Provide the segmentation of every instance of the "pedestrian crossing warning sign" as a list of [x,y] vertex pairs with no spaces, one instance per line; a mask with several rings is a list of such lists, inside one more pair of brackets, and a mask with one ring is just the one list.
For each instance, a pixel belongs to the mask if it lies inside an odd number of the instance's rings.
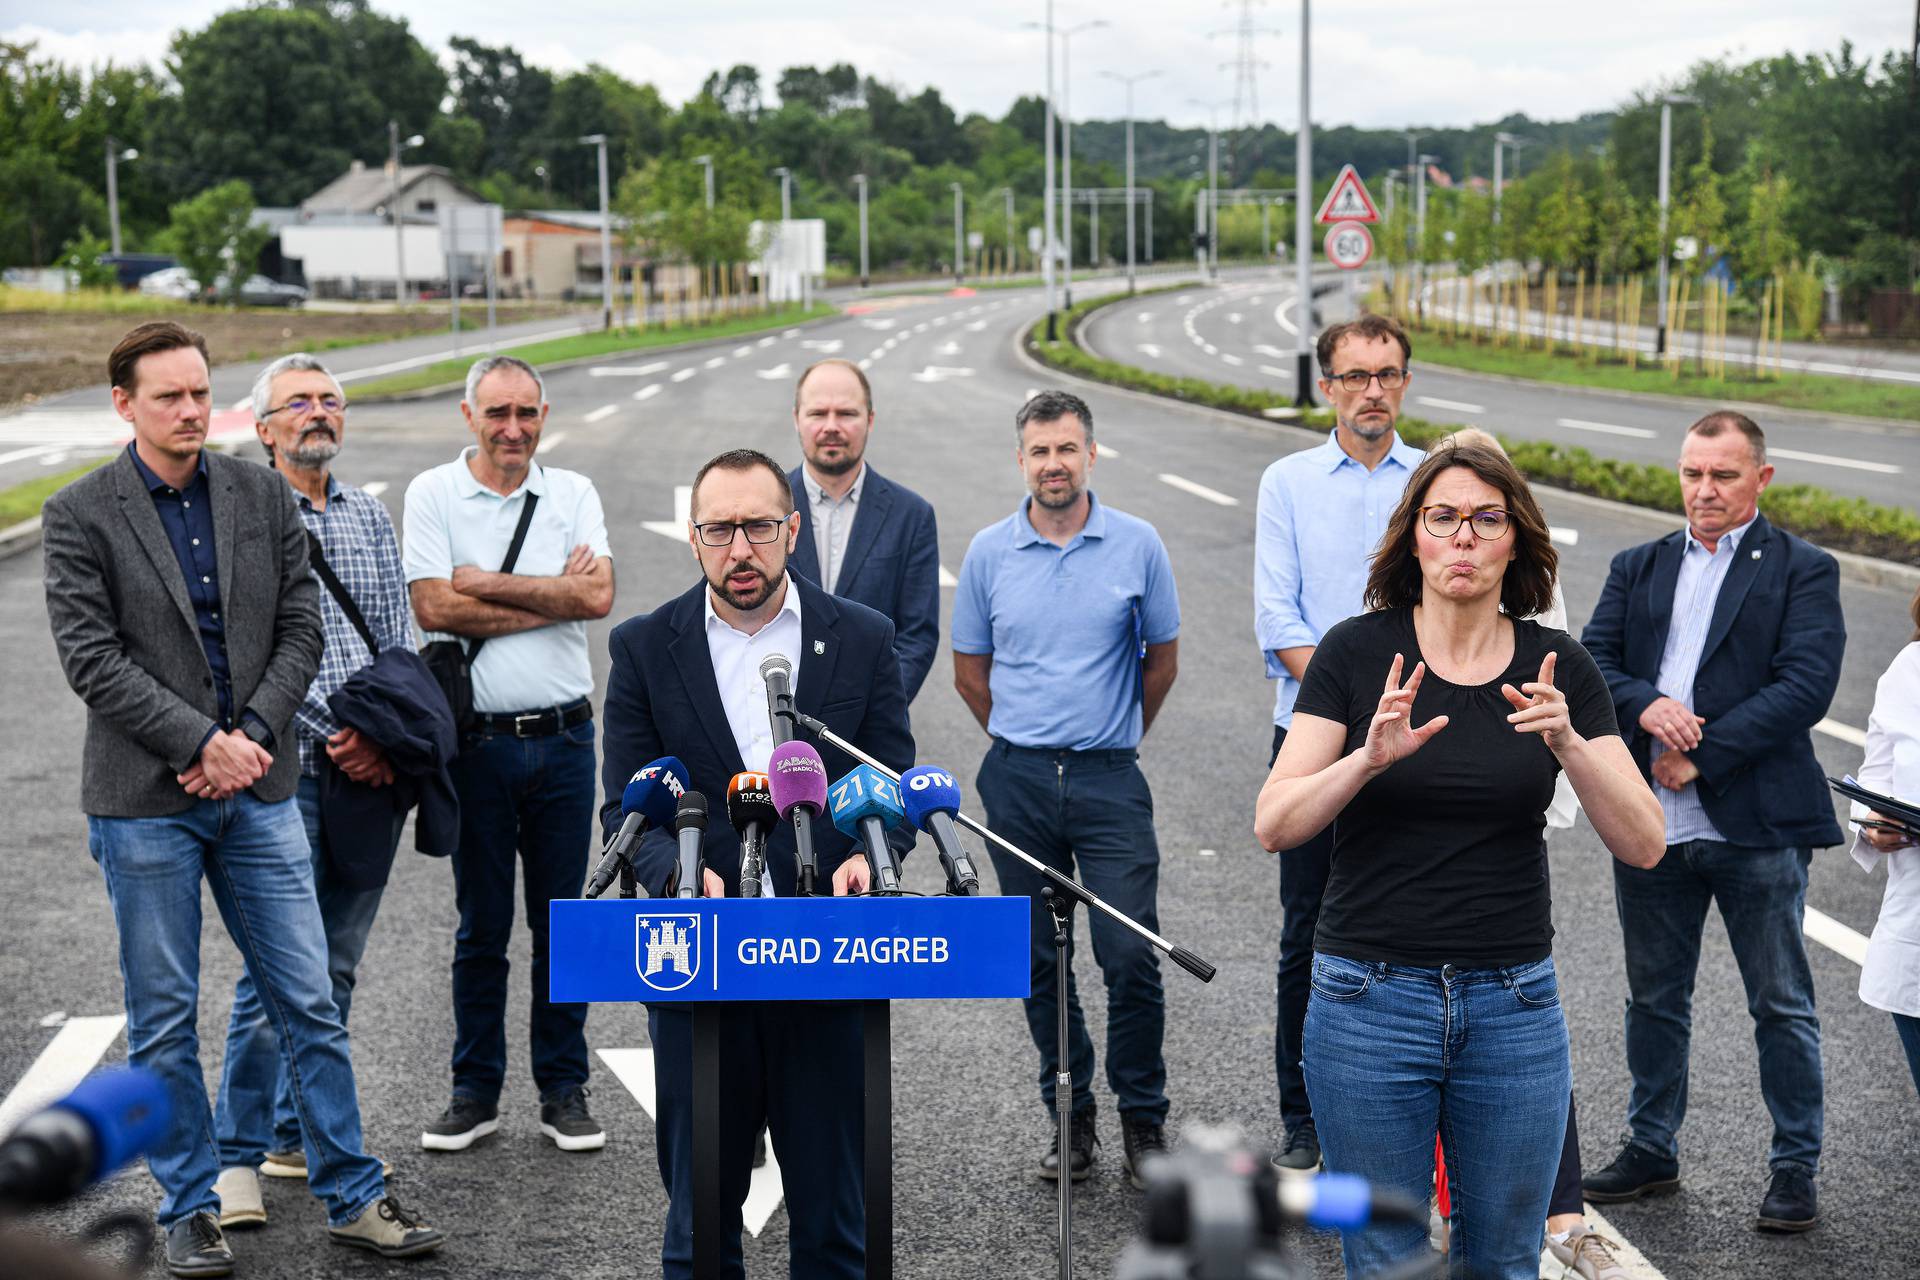
[[1381,220],[1378,209],[1353,165],[1348,164],[1343,167],[1318,212],[1316,221],[1322,225],[1341,222],[1376,223]]

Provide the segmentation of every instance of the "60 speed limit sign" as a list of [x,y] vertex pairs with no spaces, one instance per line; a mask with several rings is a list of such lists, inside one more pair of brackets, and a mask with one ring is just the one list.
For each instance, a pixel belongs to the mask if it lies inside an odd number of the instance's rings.
[[1343,270],[1356,270],[1368,262],[1374,247],[1372,238],[1365,225],[1352,221],[1343,221],[1332,226],[1327,232],[1323,243],[1327,260]]

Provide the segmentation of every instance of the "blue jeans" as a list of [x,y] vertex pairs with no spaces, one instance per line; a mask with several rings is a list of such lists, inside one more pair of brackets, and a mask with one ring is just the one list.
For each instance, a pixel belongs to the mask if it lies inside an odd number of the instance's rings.
[[315,895],[309,852],[299,813],[292,799],[268,805],[243,792],[228,800],[200,800],[182,814],[150,818],[89,817],[90,851],[103,870],[116,921],[127,1012],[130,1061],[163,1077],[171,1095],[175,1120],[161,1148],[149,1157],[149,1167],[164,1193],[156,1218],[164,1228],[197,1212],[217,1210],[213,1187],[219,1168],[196,1031],[201,939],[201,880],[204,875],[223,922],[259,986],[261,1003],[280,1043],[287,1046],[290,1095],[306,1151],[310,1187],[326,1204],[330,1225],[343,1225],[385,1193],[380,1163],[365,1155],[348,1036],[335,1006],[328,979],[325,930]]
[[1920,1017],[1897,1014],[1893,1014],[1892,1017],[1905,1052],[1917,1091],[1920,1091]]
[[1755,1030],[1762,1095],[1775,1123],[1768,1164],[1816,1174],[1823,1131],[1823,1078],[1814,989],[1801,930],[1811,850],[1803,848],[1749,848],[1711,841],[1692,841],[1669,846],[1661,862],[1649,870],[1613,862],[1617,910],[1623,933],[1629,993],[1625,1017],[1625,1042],[1632,1083],[1629,1104],[1630,1142],[1662,1157],[1678,1159],[1678,1136],[1687,1106],[1691,1006],[1705,920],[1710,903],[1718,904],[1744,985]]
[[[1444,1145],[1454,1209],[1449,1258],[1454,1272],[1486,1280],[1533,1280],[1538,1275],[1542,1228],[1566,1132],[1571,1084],[1568,1041],[1552,958],[1512,969],[1411,968],[1315,954],[1303,1038],[1305,1075],[1327,1169],[1355,1174],[1421,1202],[1431,1195],[1436,1130]],[[1348,1276],[1369,1275],[1429,1249],[1425,1224],[1382,1224],[1344,1237],[1343,1248]]]
[[[220,1167],[256,1167],[267,1152],[300,1150],[301,1136],[289,1078],[276,1036],[250,973],[243,973],[236,986],[215,1119]],[[296,797],[309,848],[313,881],[326,939],[327,965],[332,997],[343,1026],[347,1023],[358,968],[384,889],[356,890],[341,885],[328,860],[321,820],[317,778],[301,776]],[[397,846],[404,818],[395,818],[392,843]]]
[[[976,782],[992,830],[1062,874],[1075,875],[1092,893],[1156,933],[1159,854],[1154,834],[1152,798],[1133,751],[1041,751],[996,741],[982,762]],[[1084,912],[1108,994],[1107,1077],[1121,1113],[1164,1123],[1169,1108],[1163,1052],[1164,1000],[1157,956],[1149,944],[1099,911]],[[1042,877],[991,843],[988,847],[1003,895],[1031,897],[1031,996],[1024,1002],[1029,1028],[1041,1056],[1039,1082],[1043,1103],[1052,1110],[1057,1059],[1057,986],[1053,920],[1041,897]],[[1069,1055],[1075,1111],[1091,1107],[1095,1055],[1069,971]]]
[[452,972],[456,1038],[452,1059],[453,1093],[487,1103],[498,1102],[506,1067],[505,1012],[509,974],[508,948],[513,922],[516,854],[520,860],[531,949],[530,1055],[534,1080],[544,1101],[586,1083],[589,1067],[584,1030],[588,1007],[582,1003],[552,1003],[548,998],[549,901],[579,896],[587,874],[596,780],[593,722],[589,721],[552,735],[525,739],[487,733],[467,743],[450,768],[461,807],[461,842],[452,859],[459,921]]

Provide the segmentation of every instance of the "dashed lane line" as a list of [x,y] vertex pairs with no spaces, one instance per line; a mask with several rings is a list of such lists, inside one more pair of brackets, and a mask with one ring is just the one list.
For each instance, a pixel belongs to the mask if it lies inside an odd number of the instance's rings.
[[588,425],[602,421],[618,412],[619,406],[615,404],[608,404],[591,411],[584,415],[584,420]]
[[1556,420],[1558,425],[1567,428],[1632,438],[1647,439],[1656,438],[1658,434],[1655,430],[1562,417]]
[[536,449],[536,454],[544,455],[567,439],[566,432],[551,432],[544,435]]
[[1867,954],[1868,938],[1857,931],[1808,905],[1804,910],[1803,929],[1807,937],[1858,965],[1863,967]]
[[389,482],[376,480],[367,483],[361,486],[362,492],[368,496],[377,498],[386,492],[390,487]]
[[1864,749],[1866,742],[1866,735],[1864,731],[1829,718],[1823,718],[1813,727],[1818,731],[1857,748]]
[[661,384],[655,383],[640,388],[634,392],[632,398],[636,401],[645,401],[660,393],[662,389]]
[[632,376],[647,376],[667,369],[671,363],[667,361],[654,361],[638,365],[613,365],[597,366],[589,369],[589,375],[593,377]]
[[1897,475],[1903,471],[1899,465],[1846,458],[1824,454],[1799,451],[1769,445],[1767,452],[1772,457],[1840,468],[1858,470],[1887,475]]
[[1236,506],[1240,504],[1238,499],[1177,475],[1169,473],[1160,473],[1157,478],[1165,484],[1220,506]]
[[679,370],[670,375],[670,380],[677,383],[685,381],[695,376],[697,372],[696,368],[688,367]]
[[1429,407],[1450,411],[1477,414],[1485,412],[1485,406],[1437,397],[1415,396],[1416,402]]

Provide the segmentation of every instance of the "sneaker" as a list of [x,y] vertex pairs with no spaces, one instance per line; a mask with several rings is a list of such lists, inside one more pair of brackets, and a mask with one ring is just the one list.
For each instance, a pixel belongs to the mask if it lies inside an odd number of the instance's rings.
[[1147,1185],[1144,1175],[1144,1168],[1150,1160],[1166,1155],[1167,1149],[1164,1125],[1146,1116],[1123,1114],[1121,1118],[1123,1142],[1123,1165],[1133,1188],[1145,1191]]
[[421,1134],[421,1144],[424,1149],[442,1151],[464,1151],[480,1138],[493,1134],[498,1129],[497,1108],[496,1104],[456,1094],[440,1117]]
[[1614,1251],[1619,1247],[1617,1243],[1582,1225],[1573,1229],[1564,1243],[1555,1241],[1550,1234],[1547,1238],[1547,1249],[1551,1256],[1567,1269],[1567,1273],[1585,1280],[1629,1280],[1629,1271]]
[[589,1091],[585,1086],[577,1086],[541,1104],[540,1129],[560,1150],[572,1152],[596,1150],[604,1148],[606,1137],[600,1125],[590,1116],[586,1101]]
[[1288,1172],[1311,1173],[1319,1169],[1322,1162],[1322,1154],[1314,1121],[1308,1120],[1288,1131],[1283,1152],[1273,1160],[1276,1168]]
[[1812,1229],[1818,1222],[1816,1190],[1812,1176],[1797,1168],[1781,1167],[1773,1171],[1769,1188],[1761,1204],[1755,1225],[1757,1230],[1783,1233],[1802,1232]]
[[167,1229],[165,1258],[168,1274],[177,1277],[223,1277],[233,1274],[234,1260],[214,1213],[203,1211],[180,1220]]
[[[306,1180],[307,1170],[305,1153],[301,1148],[287,1151],[268,1152],[257,1169],[260,1175],[268,1177]],[[393,1167],[390,1161],[383,1158],[381,1162],[383,1178],[393,1176]]]
[[368,1250],[389,1259],[402,1259],[416,1257],[438,1249],[446,1242],[443,1234],[403,1207],[390,1192],[363,1210],[359,1216],[343,1226],[327,1228],[329,1236],[335,1243]]
[[240,1227],[256,1227],[264,1225],[267,1219],[258,1176],[251,1167],[235,1166],[222,1169],[213,1189],[220,1202],[218,1222],[222,1230]]
[[[1074,1182],[1083,1182],[1089,1177],[1098,1142],[1095,1130],[1096,1108],[1088,1107],[1072,1113],[1069,1124],[1070,1157],[1069,1162],[1070,1179]],[[1058,1181],[1060,1166],[1058,1129],[1057,1124],[1048,1151],[1040,1160],[1039,1173],[1043,1179]]]
[[1632,1201],[1647,1195],[1662,1194],[1677,1190],[1680,1184],[1677,1160],[1662,1157],[1628,1141],[1607,1168],[1583,1178],[1582,1187],[1586,1201],[1603,1204]]

